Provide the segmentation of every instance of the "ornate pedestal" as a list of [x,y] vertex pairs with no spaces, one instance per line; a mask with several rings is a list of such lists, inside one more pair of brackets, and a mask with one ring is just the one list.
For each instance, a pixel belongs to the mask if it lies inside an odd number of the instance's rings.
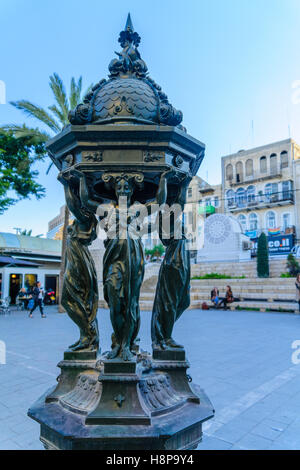
[[[202,438],[202,423],[214,416],[213,407],[203,391],[192,383],[186,372],[189,365],[183,348],[172,337],[174,324],[190,304],[190,257],[186,229],[188,217],[183,216],[190,181],[197,172],[204,156],[205,145],[189,135],[181,124],[183,114],[174,108],[161,88],[150,77],[138,50],[140,37],[134,30],[129,16],[126,25],[119,38],[122,50],[109,66],[109,77],[98,82],[69,116],[70,125],[46,144],[49,154],[60,172],[58,177],[65,189],[66,202],[75,219],[68,229],[65,270],[62,294],[62,305],[79,330],[79,340],[70,347],[59,364],[61,371],[57,386],[45,393],[30,409],[28,415],[41,424],[41,439],[46,449],[144,450],[181,449],[195,449]],[[149,233],[149,218],[155,219],[154,227],[166,248],[164,260],[160,269],[151,322],[151,338],[154,349],[153,355],[138,352],[138,335],[140,324],[139,297],[144,274],[144,248],[141,235]],[[103,294],[109,308],[113,330],[111,351],[105,356],[99,356],[99,335],[97,318],[98,290],[97,272],[88,247],[96,238],[99,224],[106,233],[105,248],[103,259]]]
[[46,393],[29,410],[29,416],[41,424],[41,440],[46,449],[115,450],[158,450],[195,449],[202,438],[202,423],[213,416],[214,410],[205,393],[197,386],[192,386],[190,377],[185,372],[189,366],[183,349],[179,351],[154,351],[155,360],[149,355],[139,355],[136,361],[127,362],[102,358],[97,361],[86,361],[85,367],[82,360],[62,361],[59,365],[63,371],[55,390]]

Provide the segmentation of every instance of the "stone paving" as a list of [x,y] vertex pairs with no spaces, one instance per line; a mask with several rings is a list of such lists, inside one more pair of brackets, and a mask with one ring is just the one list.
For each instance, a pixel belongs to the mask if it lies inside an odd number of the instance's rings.
[[[188,310],[176,324],[174,337],[186,346],[187,355],[192,365],[190,372],[194,381],[204,388],[216,410],[215,419],[204,424],[204,438],[198,449],[300,449],[300,366],[292,363],[291,356],[294,351],[291,346],[293,341],[300,339],[300,316],[291,314],[241,311],[210,311]],[[67,345],[72,343],[77,336],[77,328],[65,314],[58,314],[55,307],[47,307],[47,319],[42,319],[37,311],[31,320],[25,312],[14,312],[9,316],[0,316],[0,340],[6,343],[6,364],[0,366],[0,449],[42,449],[39,439],[39,425],[27,417],[27,409],[45,390],[54,384],[59,371],[56,367]],[[100,310],[98,314],[103,351],[109,349],[111,329],[108,310]],[[142,312],[142,322],[140,335],[142,348],[150,350],[150,312]]]

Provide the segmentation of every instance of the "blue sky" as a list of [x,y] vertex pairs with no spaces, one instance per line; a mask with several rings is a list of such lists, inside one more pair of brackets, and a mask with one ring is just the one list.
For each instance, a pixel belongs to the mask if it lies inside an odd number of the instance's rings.
[[[0,0],[0,38],[1,44],[0,79],[6,82],[8,100],[27,99],[46,107],[53,103],[48,84],[49,75],[57,71],[68,87],[72,76],[83,76],[85,87],[107,76],[107,66],[119,46],[117,41],[119,32],[124,27],[128,11],[130,11],[135,29],[142,37],[140,52],[147,64],[150,74],[168,95],[172,104],[183,111],[185,124],[189,133],[206,144],[206,155],[199,174],[213,184],[221,181],[220,164],[221,155],[287,138],[290,130],[291,137],[300,143],[300,104],[294,103],[292,84],[300,78],[300,36],[299,32],[300,14],[300,0],[154,0],[150,1],[140,0],[84,0]],[[32,228],[34,233],[46,233],[48,220],[55,216],[63,202],[63,191],[56,179],[57,172],[55,168],[46,176],[47,163],[39,165],[40,181],[47,189],[47,196],[41,201],[23,200],[0,216],[0,231],[13,231],[13,227]],[[24,116],[8,104],[1,104],[0,109],[0,123],[24,123]],[[27,119],[28,124],[35,123]]]

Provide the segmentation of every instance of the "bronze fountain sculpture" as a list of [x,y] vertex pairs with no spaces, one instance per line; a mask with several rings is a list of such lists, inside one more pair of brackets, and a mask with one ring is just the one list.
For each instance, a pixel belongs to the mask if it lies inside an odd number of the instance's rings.
[[[61,369],[57,385],[43,395],[30,409],[28,415],[41,424],[41,439],[46,449],[95,449],[100,450],[145,449],[195,449],[202,438],[202,423],[214,416],[213,406],[201,388],[192,384],[186,372],[189,366],[184,348],[173,339],[173,328],[176,321],[190,304],[190,259],[182,213],[184,209],[188,184],[197,172],[204,156],[204,145],[189,135],[181,124],[183,114],[169,103],[167,96],[148,74],[147,67],[138,50],[140,40],[128,15],[127,23],[119,38],[122,50],[109,65],[109,79],[100,81],[69,116],[70,125],[48,143],[48,151],[59,171],[59,178],[65,189],[66,203],[76,219],[68,229],[68,237],[62,303],[69,316],[79,328],[80,338],[65,351],[63,360],[58,365]],[[166,247],[165,257],[160,269],[151,321],[152,354],[139,350],[137,339],[140,326],[139,296],[144,274],[144,250],[141,238],[148,226],[149,216],[155,215],[160,239]],[[106,236],[103,263],[103,285],[104,297],[109,307],[113,330],[111,351],[101,355],[97,318],[98,298],[97,275],[88,247],[96,237],[99,225],[105,230]]]

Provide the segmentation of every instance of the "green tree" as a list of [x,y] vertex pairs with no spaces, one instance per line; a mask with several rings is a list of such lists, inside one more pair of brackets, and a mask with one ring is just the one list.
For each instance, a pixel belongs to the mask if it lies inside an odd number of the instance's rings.
[[[27,100],[22,100],[11,102],[14,107],[20,110],[27,116],[35,119],[47,129],[45,132],[43,129],[29,127],[25,124],[21,125],[7,125],[2,128],[5,131],[13,132],[14,136],[18,138],[25,138],[33,139],[41,144],[45,144],[50,138],[61,131],[65,126],[69,124],[68,115],[70,110],[75,108],[82,100],[82,97],[90,91],[92,84],[82,95],[82,76],[76,81],[72,76],[70,87],[70,92],[68,97],[63,81],[56,72],[49,79],[49,85],[53,94],[54,99],[54,103],[46,109],[35,104]],[[62,259],[60,277],[60,299],[61,295],[62,284],[65,265],[64,261],[65,257],[67,233],[67,227],[69,223],[69,211],[67,205],[65,205],[64,221],[62,243]],[[52,166],[52,163],[48,169]]]
[[262,278],[266,278],[269,277],[269,263],[268,242],[267,237],[264,232],[262,232],[258,239],[257,256],[257,273],[258,277]]
[[151,257],[151,259],[155,257],[161,257],[165,250],[164,246],[161,244],[157,245],[156,245],[151,249],[146,249],[145,252],[146,255],[150,255]]
[[43,143],[36,142],[32,137],[24,137],[17,139],[10,133],[4,134],[0,133],[0,214],[3,214],[9,207],[13,205],[19,200],[27,198],[33,195],[38,199],[44,196],[45,190],[42,186],[35,181],[38,175],[37,171],[32,169],[36,159],[43,159],[45,150]]
[[288,271],[291,276],[296,276],[300,271],[300,266],[298,262],[292,253],[289,253],[288,257],[287,258],[287,264],[286,266]]

